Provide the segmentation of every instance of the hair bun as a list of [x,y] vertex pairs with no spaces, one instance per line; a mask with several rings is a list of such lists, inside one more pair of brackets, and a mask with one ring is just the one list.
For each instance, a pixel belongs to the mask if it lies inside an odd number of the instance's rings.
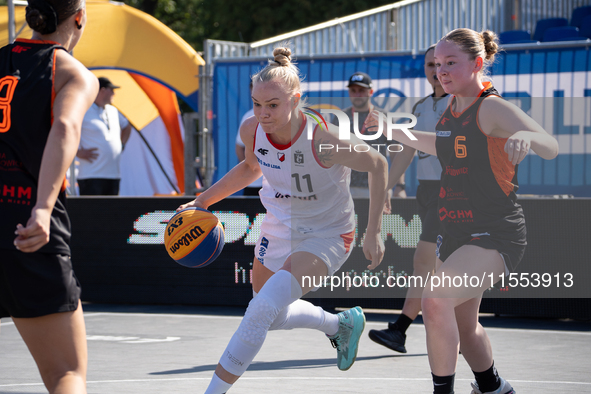
[[279,48],[275,48],[273,52],[274,60],[276,63],[283,67],[289,67],[291,63],[291,51],[289,48],[283,47],[277,47]]
[[25,10],[26,14],[25,18],[30,28],[44,35],[53,33],[57,30],[58,22],[58,16],[53,6],[48,2],[44,0],[28,0],[28,5]]
[[495,54],[499,51],[498,40],[497,36],[493,31],[486,30],[481,33],[483,39],[486,55],[485,60],[493,60]]

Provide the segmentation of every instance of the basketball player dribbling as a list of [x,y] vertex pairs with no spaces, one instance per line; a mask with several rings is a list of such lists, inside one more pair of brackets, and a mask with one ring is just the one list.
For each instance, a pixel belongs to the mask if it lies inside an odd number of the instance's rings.
[[[337,126],[317,125],[299,109],[301,94],[299,71],[291,61],[291,51],[286,48],[275,48],[273,60],[252,78],[254,83],[252,94],[255,116],[244,122],[240,132],[246,147],[246,158],[214,185],[190,203],[183,205],[178,209],[194,206],[205,208],[243,188],[263,174],[263,187],[259,194],[267,212],[255,250],[253,269],[253,288],[255,295],[249,304],[242,322],[223,353],[206,394],[224,394],[246,370],[260,349],[269,330],[309,328],[324,332],[337,349],[337,365],[340,370],[348,370],[355,360],[359,339],[365,324],[364,312],[358,307],[334,315],[299,298],[314,288],[304,277],[320,279],[337,271],[350,255],[355,229],[353,202],[349,190],[350,168],[370,173],[370,198],[369,217],[363,249],[371,270],[376,268],[383,258],[384,248],[380,233],[387,178],[387,163],[384,157],[373,148],[365,152],[343,149],[321,149],[319,145],[345,148],[355,144],[366,144],[354,136],[349,141],[339,141]],[[307,137],[308,127],[315,127],[312,140]]]

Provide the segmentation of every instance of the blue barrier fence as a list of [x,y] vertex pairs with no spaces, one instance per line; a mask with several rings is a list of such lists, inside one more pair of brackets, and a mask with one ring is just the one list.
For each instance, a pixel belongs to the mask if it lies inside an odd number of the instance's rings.
[[[548,162],[531,153],[520,165],[519,172],[520,194],[571,194],[578,197],[591,197],[591,56],[590,45],[576,47],[508,50],[499,54],[491,72],[493,83],[503,96],[521,105],[524,110],[530,111],[532,100],[545,97],[544,112],[538,114],[546,130],[554,135],[559,141],[560,153],[557,159]],[[304,95],[311,97],[347,97],[346,83],[350,75],[357,71],[364,71],[374,78],[374,103],[379,106],[389,97],[422,97],[431,93],[431,88],[423,75],[423,56],[389,54],[379,53],[360,56],[342,57],[299,58],[297,63],[304,77]],[[213,120],[217,170],[214,179],[219,179],[237,163],[234,146],[235,138],[241,117],[252,105],[248,86],[250,77],[266,64],[266,60],[249,60],[216,61],[214,71]],[[411,196],[416,189],[416,158],[407,172],[407,188]]]

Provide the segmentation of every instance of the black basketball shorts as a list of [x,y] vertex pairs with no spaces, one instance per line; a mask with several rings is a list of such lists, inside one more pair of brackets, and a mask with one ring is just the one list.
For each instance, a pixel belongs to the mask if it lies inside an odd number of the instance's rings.
[[59,254],[35,253],[24,253],[17,250],[0,249],[1,258],[0,259],[0,317],[6,317],[10,316],[20,318],[38,317],[54,313],[74,311],[78,308],[81,290],[80,285],[73,271],[70,256]]
[[418,206],[418,211],[422,225],[422,231],[420,236],[420,240],[428,242],[436,243],[437,237],[440,233],[440,221],[438,213],[438,202],[440,187],[440,181],[419,181],[420,183],[417,189],[416,199]]
[[485,249],[493,249],[498,251],[501,255],[505,263],[506,271],[515,272],[517,266],[523,257],[527,243],[524,235],[513,240],[502,239],[489,235],[486,233],[476,234],[460,239],[452,237],[447,234],[442,229],[442,234],[438,236],[436,251],[437,257],[443,262],[456,250],[465,245],[473,245],[481,247]]

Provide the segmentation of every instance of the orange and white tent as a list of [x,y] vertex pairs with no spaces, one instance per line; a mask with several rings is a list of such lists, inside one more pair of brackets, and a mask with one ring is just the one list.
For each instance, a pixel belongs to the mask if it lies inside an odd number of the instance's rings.
[[[121,195],[140,195],[171,194],[175,189],[180,193],[184,193],[184,158],[183,137],[184,133],[177,101],[177,94],[197,112],[198,81],[199,67],[206,64],[196,51],[179,36],[152,16],[122,3],[103,0],[90,0],[86,2],[87,12],[87,23],[83,37],[72,54],[98,76],[105,76],[121,88],[116,91],[114,104],[140,133],[133,132],[124,150],[121,161]],[[32,34],[25,21],[25,6],[15,6],[15,21],[18,38],[30,38]],[[7,32],[8,7],[0,7],[0,31]],[[8,43],[8,33],[0,35],[0,47]]]

